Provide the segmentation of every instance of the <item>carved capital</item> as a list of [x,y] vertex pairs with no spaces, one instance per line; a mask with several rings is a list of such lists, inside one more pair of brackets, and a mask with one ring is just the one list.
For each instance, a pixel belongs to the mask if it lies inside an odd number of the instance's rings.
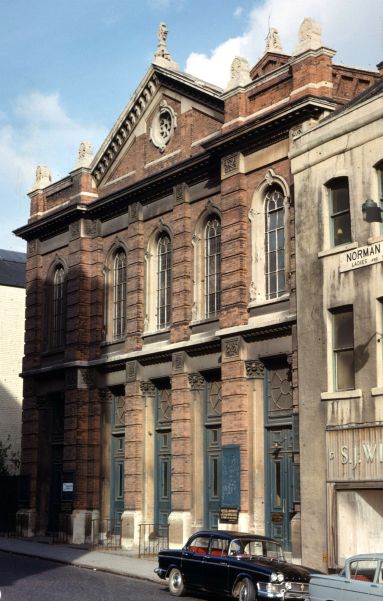
[[112,399],[112,394],[109,388],[102,388],[98,390],[98,394],[101,402],[104,403],[111,403]]
[[96,382],[95,373],[93,369],[85,368],[79,368],[78,373],[77,383],[79,389],[88,389],[95,388]]
[[263,379],[264,371],[264,365],[261,361],[257,360],[250,360],[245,362],[246,372],[247,378],[252,379]]
[[188,374],[189,386],[190,384],[191,390],[202,390],[204,386],[205,382],[204,378],[201,374],[197,372],[197,373]]
[[81,234],[81,223],[80,221],[76,221],[76,222],[71,223],[69,227],[70,238],[73,239],[78,238]]
[[227,339],[223,341],[223,353],[225,358],[230,358],[239,357],[240,353],[240,344],[241,340],[240,337],[237,337],[233,338]]
[[234,153],[227,156],[222,159],[222,172],[223,176],[233,175],[239,172],[240,160],[240,153]]
[[32,256],[38,253],[38,240],[36,239],[29,241],[27,247],[27,252],[28,256]]
[[136,380],[137,374],[137,361],[133,360],[135,361],[130,361],[126,363],[126,382],[132,382]]
[[155,395],[156,390],[154,384],[150,381],[141,381],[140,386],[141,392],[143,396],[154,397]]
[[179,352],[173,353],[172,360],[172,365],[173,373],[182,373],[184,370],[186,354],[184,351]]
[[184,203],[189,201],[189,189],[186,183],[179,183],[181,184],[177,184],[174,188],[174,204],[176,205]]
[[98,232],[97,221],[89,220],[91,219],[88,219],[84,220],[84,235],[88,237],[93,237],[97,236]]

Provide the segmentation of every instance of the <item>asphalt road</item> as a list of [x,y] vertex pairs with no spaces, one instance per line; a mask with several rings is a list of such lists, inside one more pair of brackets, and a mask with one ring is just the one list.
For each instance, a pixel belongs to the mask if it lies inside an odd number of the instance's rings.
[[[43,560],[0,552],[0,581],[1,601],[167,601],[176,599],[170,595],[166,586],[160,581],[156,583],[119,576],[104,572],[80,568]],[[202,597],[189,597],[182,597],[187,601],[202,601]]]

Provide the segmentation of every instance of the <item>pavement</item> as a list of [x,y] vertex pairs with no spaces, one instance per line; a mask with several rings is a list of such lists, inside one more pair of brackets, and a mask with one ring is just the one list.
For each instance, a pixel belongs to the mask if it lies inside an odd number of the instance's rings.
[[85,547],[70,545],[64,545],[39,542],[33,539],[0,537],[0,551],[42,559],[94,570],[98,570],[149,581],[162,582],[154,572],[154,568],[158,565],[156,558],[139,558],[122,549],[104,550],[90,550]]

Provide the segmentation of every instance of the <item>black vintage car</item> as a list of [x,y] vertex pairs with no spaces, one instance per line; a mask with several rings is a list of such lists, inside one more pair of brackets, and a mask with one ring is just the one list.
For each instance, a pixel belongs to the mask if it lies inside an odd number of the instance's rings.
[[212,592],[244,601],[253,601],[257,599],[272,599],[305,601],[308,597],[310,574],[317,571],[308,568],[286,562],[280,544],[273,539],[246,533],[222,531],[200,531],[191,536],[183,548],[178,550],[164,550],[159,553],[159,567],[154,570],[161,579],[169,578],[169,592],[176,596],[181,596],[188,590],[192,591]]

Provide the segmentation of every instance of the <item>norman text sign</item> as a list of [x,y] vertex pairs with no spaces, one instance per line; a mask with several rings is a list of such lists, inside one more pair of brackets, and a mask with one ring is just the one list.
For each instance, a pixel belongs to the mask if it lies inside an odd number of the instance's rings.
[[383,427],[372,427],[370,428],[357,428],[329,431],[326,433],[327,445],[327,472],[329,481],[383,480]]
[[347,251],[340,255],[340,272],[343,272],[366,266],[383,261],[383,242],[379,242],[373,244]]

